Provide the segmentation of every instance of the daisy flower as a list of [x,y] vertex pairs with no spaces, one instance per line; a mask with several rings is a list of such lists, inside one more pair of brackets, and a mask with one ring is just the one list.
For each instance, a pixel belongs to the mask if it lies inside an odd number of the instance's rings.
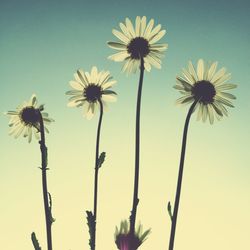
[[[38,105],[36,95],[33,94],[30,99],[29,101],[25,101],[20,105],[16,108],[16,111],[9,111],[5,113],[5,114],[10,116],[10,120],[9,123],[10,129],[9,134],[15,136],[13,137],[17,138],[23,133],[23,137],[28,137],[28,142],[30,143],[32,139],[32,135],[34,132],[35,137],[40,140],[40,116],[42,116],[43,122],[47,125],[54,121],[53,119],[49,118],[49,117],[48,113],[44,112],[43,113],[44,107],[44,105]],[[45,126],[45,132],[49,132],[47,128]]]
[[139,224],[135,233],[133,236],[130,235],[129,230],[129,224],[126,219],[120,223],[120,228],[116,227],[115,236],[115,242],[119,250],[136,250],[147,238],[151,231],[151,229],[149,229],[144,232],[143,233],[143,228],[141,224]]
[[193,64],[189,62],[188,69],[183,69],[183,76],[178,76],[175,88],[179,90],[184,96],[178,99],[177,103],[183,104],[192,103],[188,111],[186,118],[183,132],[181,152],[178,177],[176,191],[173,214],[172,212],[170,202],[168,208],[171,219],[171,227],[169,245],[169,250],[173,250],[174,248],[175,237],[177,221],[181,192],[184,167],[186,147],[188,129],[191,117],[196,108],[198,111],[197,119],[201,119],[205,122],[208,117],[211,124],[214,122],[214,117],[220,118],[225,115],[227,116],[227,110],[225,106],[233,107],[230,99],[236,99],[235,95],[223,91],[226,91],[235,88],[237,85],[227,82],[232,74],[226,73],[225,67],[217,71],[217,62],[212,63],[211,65],[205,63],[201,58],[197,64],[197,70],[195,70]]
[[201,59],[197,62],[197,67],[196,71],[191,61],[189,62],[188,69],[183,69],[182,76],[176,76],[177,84],[173,87],[180,91],[184,96],[178,99],[177,102],[179,104],[187,104],[198,100],[196,107],[198,110],[197,118],[198,120],[202,119],[205,123],[208,117],[211,124],[214,122],[214,116],[219,120],[223,116],[227,116],[228,112],[226,107],[234,107],[231,101],[232,100],[237,98],[235,96],[225,91],[235,88],[237,85],[228,82],[231,76],[231,73],[226,73],[226,69],[222,68],[217,71],[217,61],[211,64],[207,64]]
[[91,119],[96,111],[96,107],[100,100],[105,108],[106,106],[106,102],[112,102],[116,101],[116,93],[110,89],[116,82],[111,76],[109,71],[102,71],[98,72],[97,67],[93,66],[90,73],[86,72],[80,69],[74,75],[75,80],[68,82],[73,89],[74,90],[67,91],[65,95],[70,95],[68,106],[71,107],[78,107],[83,106],[83,112],[87,119]]
[[121,23],[119,24],[121,31],[114,29],[113,28],[112,33],[121,41],[115,42],[108,42],[109,47],[119,51],[119,52],[108,57],[110,59],[119,62],[126,61],[122,69],[123,72],[131,73],[135,73],[140,66],[141,58],[144,62],[144,66],[147,71],[151,71],[151,65],[159,69],[161,68],[161,60],[163,53],[167,48],[169,46],[165,43],[156,43],[165,35],[166,31],[161,29],[161,25],[159,24],[154,27],[154,19],[152,19],[147,23],[145,15],[144,17],[137,16],[135,22],[134,26],[129,18],[125,18],[125,23]]

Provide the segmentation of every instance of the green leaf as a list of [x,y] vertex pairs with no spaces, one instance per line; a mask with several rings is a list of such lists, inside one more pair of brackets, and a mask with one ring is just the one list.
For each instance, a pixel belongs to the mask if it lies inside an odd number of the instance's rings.
[[168,207],[167,207],[169,215],[171,219],[172,222],[173,217],[171,204],[172,203],[168,202]]
[[51,223],[55,222],[55,218],[53,218],[52,213],[52,198],[50,193],[48,192],[49,203],[49,207],[50,215],[49,213],[50,217],[50,223],[53,224]]
[[92,212],[90,211],[86,211],[87,215],[87,223],[89,230],[90,239],[89,240],[90,249],[93,250],[95,249],[95,235],[96,225],[96,221],[94,216]]
[[31,237],[33,245],[35,250],[41,250],[41,248],[38,241],[34,232],[32,232]]
[[151,233],[151,229],[149,229],[145,231],[140,237],[140,240],[142,244],[146,239],[147,236]]
[[97,168],[101,168],[101,167],[105,160],[106,154],[105,152],[102,152],[99,157],[98,160],[97,164]]

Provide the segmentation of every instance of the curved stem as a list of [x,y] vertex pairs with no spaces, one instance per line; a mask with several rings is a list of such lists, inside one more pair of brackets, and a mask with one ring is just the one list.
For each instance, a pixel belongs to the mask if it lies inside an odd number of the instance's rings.
[[137,97],[136,118],[136,123],[135,144],[135,167],[134,184],[134,188],[133,201],[131,214],[130,219],[130,234],[134,236],[135,228],[135,223],[136,219],[137,207],[139,200],[138,196],[139,176],[139,170],[140,150],[140,118],[141,100],[142,88],[143,84],[144,68],[144,62],[143,58],[141,58],[140,69],[140,75],[138,89]]
[[188,128],[190,119],[198,100],[194,102],[189,109],[186,119],[184,127],[182,143],[181,155],[180,159],[179,170],[177,185],[175,200],[174,209],[172,220],[171,229],[170,239],[169,246],[169,250],[173,250],[174,248],[174,243],[176,227],[178,211],[180,198],[182,182],[183,173],[185,156],[186,145]]
[[44,126],[43,119],[41,114],[39,110],[40,130],[41,140],[39,141],[40,145],[41,154],[42,164],[42,182],[43,194],[44,206],[46,223],[47,243],[47,248],[48,250],[52,250],[52,234],[51,230],[52,222],[51,208],[49,204],[47,184],[47,178],[46,174],[47,168],[47,148],[45,143],[45,139]]
[[[99,152],[100,134],[102,121],[103,113],[103,104],[101,100],[100,99],[98,100],[100,107],[100,113],[98,125],[97,131],[96,146],[95,166],[95,170],[94,185],[94,215],[95,221],[96,223],[97,215],[97,206],[98,188],[98,176],[99,168],[98,166]],[[95,248],[96,230],[96,226],[95,228],[93,237],[94,246],[94,250]]]

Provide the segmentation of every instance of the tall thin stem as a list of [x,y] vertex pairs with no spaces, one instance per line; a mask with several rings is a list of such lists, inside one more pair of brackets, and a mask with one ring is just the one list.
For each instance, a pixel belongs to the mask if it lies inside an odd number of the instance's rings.
[[[101,100],[100,99],[98,100],[100,107],[100,113],[98,125],[97,131],[96,144],[96,148],[95,165],[95,169],[94,186],[94,215],[95,221],[96,223],[97,215],[97,207],[98,189],[98,176],[99,168],[98,166],[99,152],[100,134],[102,121],[103,113],[103,104]],[[96,230],[96,226],[95,228],[93,237],[94,249],[95,249]]]
[[140,75],[138,89],[137,97],[136,118],[136,123],[135,144],[135,167],[134,184],[134,188],[133,201],[131,214],[130,219],[130,234],[134,236],[135,228],[135,223],[136,219],[137,207],[139,200],[138,196],[139,176],[139,171],[140,151],[140,120],[141,100],[142,88],[143,84],[144,68],[144,62],[143,58],[141,58],[140,69]]
[[174,248],[174,243],[176,227],[179,204],[181,192],[182,181],[184,165],[185,155],[186,145],[188,128],[190,119],[196,105],[199,100],[196,100],[190,107],[187,115],[184,127],[182,142],[181,156],[180,158],[179,171],[177,185],[175,200],[174,209],[172,220],[171,229],[169,246],[169,250],[173,250]]
[[40,145],[41,154],[42,168],[41,167],[42,173],[42,180],[43,196],[45,215],[46,224],[47,242],[47,248],[48,250],[52,250],[52,234],[51,230],[52,222],[51,208],[49,204],[49,200],[48,195],[49,195],[47,187],[47,180],[46,171],[48,170],[47,167],[47,148],[45,143],[45,139],[44,126],[43,119],[41,114],[39,110],[40,130],[41,140],[39,141]]

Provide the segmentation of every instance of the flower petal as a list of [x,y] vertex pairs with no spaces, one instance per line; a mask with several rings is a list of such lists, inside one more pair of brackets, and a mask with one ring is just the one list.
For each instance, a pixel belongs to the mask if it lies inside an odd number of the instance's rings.
[[129,38],[119,31],[118,31],[114,29],[113,28],[112,32],[117,38],[123,42],[123,43],[128,44],[130,40],[129,39]]
[[107,43],[109,47],[117,50],[126,50],[126,48],[127,48],[125,44],[117,42],[109,42]]

